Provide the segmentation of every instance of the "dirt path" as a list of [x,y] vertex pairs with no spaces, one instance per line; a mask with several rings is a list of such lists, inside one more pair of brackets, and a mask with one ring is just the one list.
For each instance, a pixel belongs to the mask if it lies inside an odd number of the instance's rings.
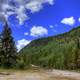
[[0,75],[0,80],[80,80],[80,73],[71,72],[67,71],[55,70],[51,70],[53,71],[22,71],[8,72],[1,72]]
[[48,71],[47,73],[50,77],[63,78],[71,80],[80,80],[80,73],[68,71],[56,70],[51,70],[53,71]]

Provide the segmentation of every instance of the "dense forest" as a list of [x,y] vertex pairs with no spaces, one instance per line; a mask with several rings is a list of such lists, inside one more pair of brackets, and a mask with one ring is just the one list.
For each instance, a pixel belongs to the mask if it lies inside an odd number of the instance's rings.
[[73,70],[80,69],[80,27],[75,28],[70,31],[63,34],[62,34],[55,36],[44,38],[42,38],[34,40],[29,44],[22,49],[21,50],[20,52],[17,52],[17,50],[14,39],[12,36],[12,32],[10,28],[7,23],[6,23],[2,32],[0,36],[0,67],[3,68],[12,68],[23,69],[30,68],[31,64],[35,65],[41,68],[50,69],[54,69],[52,68],[59,69],[66,69]]
[[31,64],[33,64],[40,67],[47,69],[54,69],[52,68],[59,69],[69,69],[73,70],[73,69],[77,70],[75,69],[80,69],[80,27],[76,27],[78,28],[75,28],[70,31],[63,34],[61,34],[59,35],[46,38],[37,39],[32,41],[30,44],[25,47],[19,52],[19,56],[21,57],[21,60],[24,65],[29,66]]

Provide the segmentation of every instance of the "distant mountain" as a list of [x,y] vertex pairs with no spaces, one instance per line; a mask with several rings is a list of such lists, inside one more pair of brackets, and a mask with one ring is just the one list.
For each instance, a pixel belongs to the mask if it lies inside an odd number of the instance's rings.
[[57,35],[58,36],[53,36],[45,38],[41,38],[41,39],[34,40],[28,45],[21,50],[19,54],[22,58],[23,56],[23,59],[26,65],[27,64],[34,64],[40,66],[40,67],[49,68],[65,69],[73,69],[80,68],[80,27],[76,27],[78,28],[75,28],[70,31],[63,34]]

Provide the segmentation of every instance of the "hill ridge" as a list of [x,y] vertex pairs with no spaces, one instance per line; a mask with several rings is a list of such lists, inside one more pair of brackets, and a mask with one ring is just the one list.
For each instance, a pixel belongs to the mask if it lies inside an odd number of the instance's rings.
[[41,38],[41,39],[34,40],[29,44],[21,50],[19,55],[23,57],[25,61],[23,62],[30,64],[34,64],[34,65],[46,68],[50,68],[63,69],[74,69],[79,68],[80,70],[80,27],[76,28],[75,28],[70,31],[63,34],[57,35],[59,36],[54,36],[45,38]]

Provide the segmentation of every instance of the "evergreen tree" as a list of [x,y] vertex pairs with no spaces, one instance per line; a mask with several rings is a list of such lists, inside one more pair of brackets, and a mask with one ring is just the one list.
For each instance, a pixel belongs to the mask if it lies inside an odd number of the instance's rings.
[[6,23],[4,27],[4,30],[2,32],[2,52],[1,52],[3,56],[1,59],[2,59],[1,62],[2,66],[6,68],[8,68],[13,67],[16,63],[16,56],[17,50],[15,44],[15,43],[12,36],[12,32],[10,28],[7,23]]
[[0,66],[1,64],[1,59],[2,55],[1,54],[2,46],[1,37],[1,33],[0,36]]

